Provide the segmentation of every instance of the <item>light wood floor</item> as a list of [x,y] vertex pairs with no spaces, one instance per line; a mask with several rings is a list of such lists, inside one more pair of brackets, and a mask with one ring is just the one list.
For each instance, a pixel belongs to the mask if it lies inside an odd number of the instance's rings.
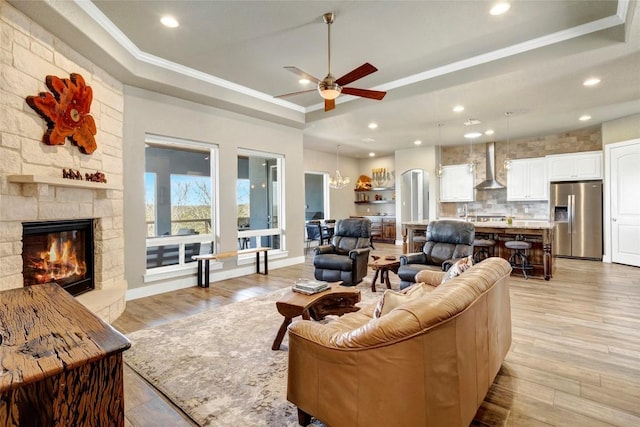
[[[589,261],[557,259],[553,280],[548,281],[511,276],[511,295],[514,343],[472,426],[640,426],[640,268]],[[213,283],[209,289],[191,288],[128,302],[125,313],[114,322],[114,327],[125,333],[157,325],[247,298],[266,294],[286,286],[299,277],[313,277],[313,268],[310,254],[305,264],[270,271],[268,276],[254,275]],[[125,406],[127,426],[189,426],[196,425],[169,403],[134,372],[125,368]],[[375,254],[400,254],[400,248],[392,245],[376,244]],[[392,287],[397,288],[398,278],[391,273]]]

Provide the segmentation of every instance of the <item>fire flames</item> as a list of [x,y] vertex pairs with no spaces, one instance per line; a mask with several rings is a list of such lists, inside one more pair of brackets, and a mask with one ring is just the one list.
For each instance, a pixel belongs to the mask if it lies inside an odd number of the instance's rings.
[[87,272],[86,263],[82,260],[78,259],[71,240],[57,241],[59,239],[51,238],[49,248],[45,251],[39,252],[37,257],[31,260],[31,267],[34,271],[33,278],[37,283],[45,283],[67,279],[76,276],[82,276]]

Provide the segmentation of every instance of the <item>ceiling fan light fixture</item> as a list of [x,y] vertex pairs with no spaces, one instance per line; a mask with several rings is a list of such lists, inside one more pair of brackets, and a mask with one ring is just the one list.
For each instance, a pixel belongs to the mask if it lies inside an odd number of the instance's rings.
[[329,100],[333,100],[337,98],[340,94],[342,89],[336,82],[330,82],[322,81],[318,83],[318,90],[322,98]]

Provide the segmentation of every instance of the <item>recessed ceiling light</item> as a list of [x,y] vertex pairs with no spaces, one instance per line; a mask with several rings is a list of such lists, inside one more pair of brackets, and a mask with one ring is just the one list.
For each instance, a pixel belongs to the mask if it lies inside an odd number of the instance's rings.
[[373,138],[363,138],[362,141],[365,142],[369,143],[371,142],[375,142],[375,139]]
[[161,23],[167,27],[171,28],[175,28],[179,26],[179,22],[173,17],[169,15],[166,15],[161,18]]
[[299,81],[300,84],[305,84],[305,85],[310,83],[310,80],[305,78],[301,79]]
[[494,130],[490,129],[489,129],[485,131],[485,135],[492,135],[494,134]]
[[371,129],[376,129],[378,126],[378,124],[374,122],[370,122],[372,123],[369,123],[368,128]]
[[480,120],[472,118],[471,118],[466,121],[462,123],[466,126],[470,126],[480,124],[481,122]]
[[491,8],[489,13],[494,16],[503,14],[507,12],[510,8],[511,7],[510,3],[506,2],[498,2]]
[[578,118],[580,119],[578,120],[583,121],[587,121],[591,119],[592,117],[588,115],[584,115]]
[[422,143],[422,141],[420,140],[415,140],[414,143],[416,145],[421,145]]
[[594,78],[589,78],[584,81],[583,84],[583,85],[588,87],[593,86],[594,86],[600,83],[601,80],[598,78],[592,77]]
[[470,139],[474,139],[479,137],[482,136],[482,133],[478,132],[470,132],[465,134],[464,133],[464,137]]
[[460,105],[455,105],[457,106],[454,106],[453,111],[455,112],[459,112],[457,113],[464,111],[464,106]]
[[369,155],[369,157],[375,157],[375,153],[374,152],[370,152]]

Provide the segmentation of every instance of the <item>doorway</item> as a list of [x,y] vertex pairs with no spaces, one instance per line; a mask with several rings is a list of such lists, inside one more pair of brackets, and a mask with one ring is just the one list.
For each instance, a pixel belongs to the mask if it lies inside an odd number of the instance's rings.
[[640,180],[640,170],[638,166],[640,162],[640,139],[613,144],[605,145],[607,164],[606,170],[607,178],[608,208],[609,212],[607,225],[610,244],[611,261],[634,266],[640,266],[640,198],[637,191],[637,184]]

